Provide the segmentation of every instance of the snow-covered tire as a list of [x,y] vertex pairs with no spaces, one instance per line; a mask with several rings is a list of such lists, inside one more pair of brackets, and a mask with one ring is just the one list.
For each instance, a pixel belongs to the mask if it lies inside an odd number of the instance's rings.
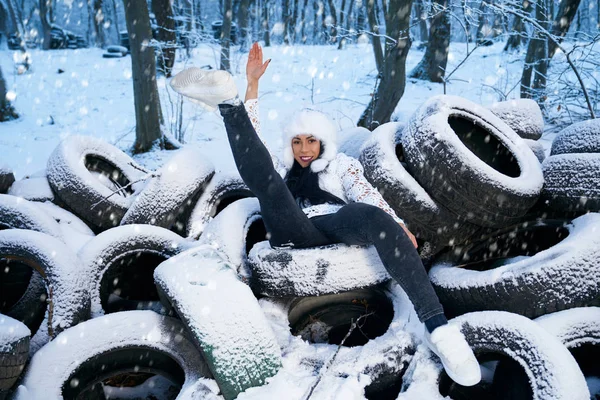
[[600,214],[587,214],[568,223],[556,220],[524,223],[497,233],[489,238],[465,246],[452,249],[440,256],[429,272],[430,279],[447,314],[453,316],[473,311],[490,310],[504,310],[532,318],[557,311],[589,305],[600,296],[600,236],[597,231],[600,224]]
[[128,52],[127,48],[122,46],[116,45],[111,45],[106,48],[106,51],[109,53],[119,53],[123,56],[127,54]]
[[[529,398],[537,400],[589,400],[589,393],[584,376],[579,369],[575,360],[561,342],[534,322],[522,316],[500,311],[490,311],[479,313],[472,313],[453,319],[449,323],[458,325],[476,354],[497,354],[508,357],[518,362],[528,378],[531,392]],[[440,386],[450,389],[451,385],[443,385],[443,368],[438,358],[422,344],[408,367],[399,400],[415,399],[442,400],[447,398],[448,392],[440,393]],[[498,385],[494,389],[499,398],[506,399],[501,395],[512,388]]]
[[600,153],[600,119],[592,119],[575,123],[562,130],[554,139],[551,148],[551,155],[571,153]]
[[59,199],[65,203],[74,213],[94,227],[101,230],[110,228],[118,225],[131,203],[134,192],[131,186],[125,187],[137,181],[147,174],[146,170],[118,148],[102,140],[87,136],[78,136],[74,135],[63,140],[54,151],[49,158],[47,166],[47,176],[49,184]]
[[103,53],[102,56],[104,58],[121,58],[125,56],[124,54],[120,53]]
[[543,144],[539,141],[535,140],[526,139],[524,140],[529,147],[533,152],[536,157],[541,164],[545,159],[546,158],[545,151]]
[[95,317],[113,312],[137,309],[151,309],[158,312],[165,312],[165,308],[160,302],[154,283],[153,273],[155,268],[163,261],[189,248],[192,244],[176,234],[164,228],[148,225],[138,225],[134,224],[113,228],[98,235],[88,242],[78,253],[79,258],[83,264],[83,269],[87,271],[91,278],[86,284],[90,291],[91,305],[91,315]]
[[209,222],[198,241],[202,245],[209,245],[221,253],[237,272],[241,279],[248,281],[251,273],[247,260],[247,255],[255,244],[266,240],[266,231],[260,213],[260,205],[257,198],[246,198],[234,202],[229,205],[213,219]]
[[343,153],[351,157],[358,159],[361,153],[361,148],[366,141],[370,138],[372,132],[363,127],[355,127],[339,131],[337,135],[338,139],[338,152]]
[[41,274],[24,263],[7,262],[6,260],[1,260],[0,265],[2,276],[0,280],[0,312],[21,322],[27,326],[33,334],[35,333],[44,319],[47,307],[46,301],[47,295],[44,280]]
[[150,224],[169,229],[178,218],[190,211],[193,204],[214,173],[214,168],[211,162],[195,147],[186,147],[176,152],[161,168],[154,172],[154,176],[147,181],[145,186],[133,201],[121,221],[121,225],[134,224]]
[[414,113],[402,134],[402,143],[408,169],[412,175],[433,198],[460,216],[466,217],[472,222],[485,227],[501,227],[516,223],[538,199],[543,185],[541,165],[531,150],[515,132],[490,111],[465,99],[454,96],[434,96],[427,101]]
[[359,159],[364,168],[364,175],[371,184],[376,187],[388,204],[392,207],[399,217],[403,219],[407,226],[418,238],[430,241],[437,247],[437,245],[460,244],[480,228],[460,218],[435,201],[431,197],[409,173],[405,168],[404,158],[401,141],[402,132],[405,125],[401,123],[390,122],[382,125],[373,131],[371,137],[364,145]]
[[172,305],[191,332],[196,345],[201,351],[226,400],[234,399],[242,392],[249,388],[263,385],[266,379],[275,375],[281,366],[281,351],[262,311],[249,287],[239,280],[235,271],[211,247],[203,246],[196,249],[191,249],[160,264],[154,274],[157,285]]
[[9,195],[0,194],[0,229],[20,229],[33,230],[41,232],[62,240],[63,234],[57,222],[51,217],[38,208],[36,204],[22,198]]
[[34,355],[14,396],[16,400],[31,400],[77,398],[83,392],[89,391],[97,384],[110,377],[125,372],[145,372],[162,375],[182,388],[177,399],[191,399],[190,395],[185,396],[201,377],[210,377],[209,371],[181,322],[173,318],[162,316],[150,311],[127,311],[104,316],[84,322],[63,332]]
[[272,297],[301,296],[315,296],[336,293],[369,287],[385,282],[391,279],[382,263],[374,246],[348,246],[344,244],[335,244],[312,248],[287,249],[281,248],[273,249],[267,241],[262,241],[253,247],[248,256],[248,260],[251,271],[251,286],[255,292]]
[[567,216],[578,215],[588,212],[600,212],[600,153],[572,153],[570,154],[560,154],[548,157],[542,164],[545,182],[541,198],[546,206],[557,213]]
[[0,398],[4,398],[7,393],[14,385],[24,368],[28,357],[29,351],[30,330],[21,322],[5,315],[0,314]]
[[[266,317],[269,321],[283,350],[286,369],[295,364],[294,372],[314,368],[314,374],[318,376],[320,368],[328,368],[325,375],[329,379],[355,379],[364,386],[364,381],[358,375],[367,375],[371,381],[364,389],[368,399],[392,398],[381,394],[399,390],[403,374],[415,351],[414,337],[405,329],[408,320],[412,317],[416,317],[409,299],[399,285],[393,283],[388,287],[373,288],[331,295],[303,298],[262,298],[259,302]],[[322,316],[327,312],[329,307],[329,318],[337,312],[348,316],[346,321],[339,320],[330,322],[338,322],[329,332],[336,330],[331,336],[315,335],[326,323],[320,324],[317,315]],[[344,345],[339,345],[351,326],[353,317],[355,322],[361,315],[375,311],[378,307],[376,313],[359,321],[367,336],[350,334]],[[315,314],[313,321],[314,334],[302,336],[295,334],[296,325],[304,319],[310,319],[311,312]],[[315,391],[316,398],[337,398],[326,396],[320,397]],[[373,322],[377,325],[374,329],[368,325]],[[368,321],[372,317],[376,317],[376,321]],[[326,385],[328,381],[324,380],[321,385]]]
[[6,193],[15,181],[14,173],[13,172],[9,167],[4,165],[0,165],[0,193]]
[[189,238],[198,239],[201,235],[209,223],[214,218],[229,205],[234,202],[243,198],[254,197],[253,193],[246,186],[238,173],[217,173],[212,178],[196,203],[187,224],[186,235]]
[[7,260],[11,260],[29,266],[40,274],[44,279],[46,287],[48,307],[47,309],[48,329],[50,337],[54,337],[64,330],[89,318],[90,314],[90,300],[87,288],[91,278],[87,272],[81,267],[80,262],[76,256],[64,243],[53,237],[39,232],[19,229],[0,231],[0,257]]
[[26,199],[26,200],[42,202],[47,201],[54,201],[55,197],[48,182],[45,169],[19,180],[14,182],[8,191],[7,194]]
[[[562,311],[537,318],[535,321],[539,324],[546,330],[559,339],[569,350],[579,365],[582,372],[586,378],[600,379],[600,365],[598,361],[600,354],[600,308],[596,307],[585,307]],[[591,399],[599,398],[600,394],[599,387],[595,391],[591,393]]]
[[522,138],[537,141],[543,135],[544,123],[543,116],[540,108],[536,101],[529,99],[513,99],[507,101],[497,102],[491,105],[489,109],[502,120]]

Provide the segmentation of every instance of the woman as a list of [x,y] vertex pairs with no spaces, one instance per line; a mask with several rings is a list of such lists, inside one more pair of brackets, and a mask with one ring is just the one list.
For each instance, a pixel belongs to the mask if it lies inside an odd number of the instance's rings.
[[481,378],[478,362],[459,329],[454,325],[449,325],[416,250],[417,241],[379,194],[364,177],[362,167],[357,160],[337,152],[335,140],[336,128],[323,113],[306,109],[298,112],[284,130],[284,153],[282,163],[273,157],[257,134],[259,130],[257,106],[258,84],[270,61],[263,63],[262,50],[256,42],[250,51],[246,72],[248,80],[245,106],[237,96],[237,89],[230,74],[224,71],[205,71],[193,67],[177,74],[170,83],[175,91],[211,107],[218,106],[223,117],[230,145],[238,171],[246,184],[259,200],[262,218],[267,230],[270,244],[274,247],[306,248],[338,243],[350,245],[374,245],[390,276],[400,284],[411,300],[420,319],[426,326],[425,341],[440,358],[448,375],[460,385],[469,386],[477,384]]

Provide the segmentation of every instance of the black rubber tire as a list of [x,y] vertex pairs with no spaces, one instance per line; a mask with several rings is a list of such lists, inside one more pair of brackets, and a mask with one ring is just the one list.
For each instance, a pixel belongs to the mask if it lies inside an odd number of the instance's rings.
[[121,53],[103,53],[102,56],[104,58],[123,58],[125,55]]
[[109,53],[118,53],[122,55],[123,56],[125,56],[128,52],[127,48],[117,45],[111,45],[106,48],[106,51]]
[[196,147],[186,147],[177,151],[161,168],[156,171],[139,194],[135,198],[121,221],[121,225],[134,224],[147,224],[154,225],[169,229],[181,215],[188,215],[195,203],[214,173],[214,167]]
[[429,195],[409,173],[405,168],[404,152],[402,147],[401,138],[405,125],[401,123],[390,122],[382,125],[373,131],[371,137],[364,145],[359,159],[364,168],[364,175],[371,184],[378,190],[389,205],[406,224],[410,231],[419,238],[431,242],[434,247],[462,243],[480,228],[468,222],[464,218],[460,218],[432,199]]
[[[524,393],[519,393],[519,398],[558,400],[589,400],[589,393],[584,376],[579,369],[576,362],[562,343],[534,322],[524,317],[505,312],[495,311],[467,314],[449,322],[459,325],[467,341],[477,356],[498,354],[516,360],[523,370],[521,374],[526,374],[523,380],[528,382],[529,395],[521,397]],[[398,400],[421,398],[419,394],[428,393],[428,400],[447,399],[448,392],[455,384],[447,377],[439,360],[426,346],[420,346],[406,372],[402,391]],[[510,391],[511,387],[501,387],[496,381],[491,388],[500,399],[513,399],[505,393]],[[481,398],[494,399],[489,395]]]
[[[577,362],[584,376],[600,378],[600,363],[597,362],[600,355],[600,308],[596,307],[584,307],[562,311],[544,316],[536,319],[535,321],[546,330],[559,339],[571,353]],[[596,393],[591,393],[592,399],[600,395],[600,391]]]
[[183,325],[180,321],[148,311],[129,311],[109,315],[87,321],[62,333],[33,356],[21,383],[22,389],[17,392],[15,399],[33,398],[74,399],[109,377],[128,371],[143,372],[162,375],[182,388],[180,394],[196,388],[196,381],[203,377],[210,377],[210,372]]
[[486,239],[461,247],[451,249],[441,255],[429,272],[430,279],[448,316],[454,316],[473,311],[490,310],[503,310],[523,315],[531,318],[566,309],[588,305],[600,296],[600,236],[596,233],[600,222],[600,214],[589,214],[573,220],[569,225],[565,221],[553,220],[525,223],[500,231]]
[[524,140],[529,147],[531,149],[538,160],[541,164],[545,159],[546,157],[545,153],[545,150],[541,142],[537,140],[534,140],[526,139]]
[[[88,136],[77,136],[73,135],[62,141],[50,156],[47,166],[47,175],[49,184],[59,199],[65,203],[70,209],[74,213],[95,229],[102,230],[117,226],[130,206],[134,192],[129,184],[141,180],[148,172],[126,154],[116,147],[104,141]],[[95,176],[90,171],[110,181],[112,188],[108,187]]]
[[367,129],[363,127],[355,127],[339,131],[337,135],[338,139],[338,152],[343,153],[351,157],[358,159],[361,153],[361,148],[366,141],[368,141],[372,133]]
[[550,155],[564,154],[569,153],[600,153],[600,119],[592,119],[575,123],[562,130],[554,139],[552,145]]
[[267,240],[255,245],[249,253],[248,260],[252,272],[250,284],[254,292],[273,297],[302,296],[316,296],[337,293],[374,286],[387,281],[391,279],[380,259],[375,247],[371,246],[366,247],[350,246],[339,244],[310,248],[296,249],[272,248]]
[[29,353],[29,347],[30,333],[29,329],[20,322],[5,315],[0,314],[0,397],[4,397],[13,386],[21,374],[27,361]]
[[502,120],[522,138],[536,141],[542,137],[544,126],[543,114],[537,102],[531,99],[513,99],[505,101],[498,102],[491,105],[489,109]]
[[91,279],[88,285],[91,301],[91,315],[95,317],[119,311],[142,309],[149,309],[166,314],[167,310],[161,303],[154,283],[153,272],[160,263],[189,248],[192,244],[173,232],[160,227],[134,224],[114,228],[100,234],[88,242],[78,253],[78,257],[82,261],[84,270],[89,271]]
[[15,196],[0,194],[0,230],[7,229],[20,229],[33,230],[44,233],[62,240],[63,234],[57,222],[51,217],[38,208],[36,204],[27,200]]
[[545,182],[541,199],[548,208],[565,216],[575,216],[590,212],[600,212],[600,153],[573,153],[571,154],[560,154],[548,157],[542,165]]
[[44,319],[47,307],[47,293],[44,280],[40,273],[32,269],[23,263],[11,264],[7,264],[5,260],[0,260],[0,267],[2,270],[0,273],[0,285],[1,291],[0,312],[21,322],[29,328],[32,334],[36,333],[41,324]]
[[6,193],[14,182],[15,182],[15,178],[13,172],[10,168],[0,165],[0,194],[2,193]]
[[30,201],[44,202],[47,201],[54,201],[55,197],[48,182],[45,169],[43,170],[28,176],[26,176],[22,179],[14,182],[7,194],[23,198]]
[[182,253],[159,265],[154,274],[156,284],[163,292],[163,296],[168,298],[182,320],[192,334],[192,339],[201,351],[226,400],[232,400],[248,388],[264,385],[267,379],[275,375],[281,367],[281,351],[266,319],[249,287],[238,279],[237,274],[221,256],[208,246],[201,246]]
[[212,219],[213,219],[229,205],[234,202],[243,198],[254,197],[253,193],[246,186],[238,173],[217,173],[212,178],[204,190],[194,207],[189,220],[186,225],[186,237],[194,239],[198,239]]
[[255,244],[266,240],[267,233],[261,218],[259,200],[253,197],[237,200],[230,204],[213,219],[209,221],[198,241],[200,245],[210,245],[220,252],[232,267],[237,271],[238,277],[248,283],[251,273],[248,263],[248,254]]
[[64,330],[89,318],[90,314],[90,301],[88,288],[91,277],[89,273],[81,267],[79,259],[65,244],[51,236],[35,231],[16,229],[0,231],[0,257],[7,260],[12,260],[30,267],[39,273],[44,279],[46,288],[48,307],[46,314],[49,336],[54,337]]
[[428,100],[414,113],[402,135],[402,143],[408,169],[412,175],[431,196],[450,210],[476,224],[487,227],[501,227],[516,223],[537,200],[543,185],[543,176],[539,162],[531,150],[515,132],[490,111],[465,99],[454,96],[434,96]]

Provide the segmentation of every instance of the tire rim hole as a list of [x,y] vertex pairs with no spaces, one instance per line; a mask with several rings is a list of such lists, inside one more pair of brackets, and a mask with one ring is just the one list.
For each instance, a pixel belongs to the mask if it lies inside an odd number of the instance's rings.
[[0,313],[6,314],[22,297],[25,293],[31,279],[33,272],[31,267],[22,263],[0,258]]
[[253,246],[258,243],[267,240],[267,233],[266,228],[261,218],[258,218],[249,225],[248,231],[246,235],[246,255],[248,255]]
[[111,190],[116,191],[116,195],[127,197],[133,195],[133,189],[129,186],[130,182],[128,178],[124,175],[122,171],[113,164],[103,158],[96,156],[88,155],[85,159],[85,166],[91,174],[95,177],[105,186]]
[[600,356],[600,342],[596,343],[586,343],[577,347],[569,348],[569,350],[575,359],[586,379],[590,393],[592,399],[600,397],[600,363],[598,363]]
[[166,354],[154,349],[136,347],[117,350],[98,355],[82,363],[63,384],[62,391],[64,400],[73,399],[81,400],[95,398],[104,398],[109,399],[122,398],[118,395],[119,391],[126,398],[125,394],[126,388],[140,388],[152,390],[151,383],[155,381],[171,385],[168,392],[174,396],[168,399],[176,398],[185,380],[185,374],[177,362]]
[[558,244],[569,235],[569,231],[561,221],[545,221],[543,225],[535,225],[521,224],[487,240],[481,242],[455,255],[461,267],[469,270],[484,271],[493,269],[511,263],[517,262],[525,257],[529,257],[546,250]]
[[492,400],[515,399],[533,399],[533,392],[528,377],[523,367],[515,360],[505,355],[496,353],[486,353],[476,353],[476,355],[482,370],[482,381],[476,385],[469,387],[465,387],[458,384],[451,380],[446,373],[442,371],[439,383],[439,391],[442,396],[448,396],[455,400],[478,400],[483,399]]
[[154,281],[153,275],[155,268],[168,258],[162,255],[147,251],[141,251],[121,257],[114,260],[104,274],[100,283],[100,298],[103,310],[107,313],[131,310],[149,310],[162,311],[162,307]]
[[254,197],[252,193],[247,190],[235,190],[237,191],[232,191],[221,197],[216,201],[209,214],[213,218],[226,208],[229,205],[234,202],[245,198]]
[[[393,305],[387,296],[381,290],[361,290],[336,295],[302,298],[290,307],[289,319],[292,334],[301,337],[311,343],[325,343],[349,347],[362,346],[370,340],[383,335],[388,329],[393,317]],[[352,329],[353,321],[357,321],[356,326]],[[298,313],[298,309],[303,310]]]
[[485,163],[500,173],[513,178],[519,177],[521,173],[519,165],[510,150],[492,134],[474,121],[463,116],[453,115],[448,118],[448,123],[457,136],[466,147],[474,154]]

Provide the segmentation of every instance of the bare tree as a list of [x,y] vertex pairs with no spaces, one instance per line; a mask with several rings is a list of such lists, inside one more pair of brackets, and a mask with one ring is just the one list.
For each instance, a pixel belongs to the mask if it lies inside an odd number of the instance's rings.
[[106,37],[104,27],[104,15],[102,7],[104,2],[101,0],[93,0],[93,12],[90,18],[93,28],[94,37],[96,46],[103,48],[106,44]]
[[39,12],[41,21],[42,31],[42,47],[44,51],[50,49],[51,41],[51,0],[39,0]]
[[303,6],[301,12],[301,29],[300,33],[301,37],[301,41],[302,43],[306,43],[306,34],[305,30],[306,26],[306,12],[308,5],[308,0],[304,0]]
[[223,0],[223,20],[220,41],[221,39],[221,52],[220,69],[223,70],[230,71],[230,54],[231,32],[233,10],[232,7],[232,0]]
[[160,42],[160,48],[158,60],[159,70],[163,72],[166,77],[170,77],[175,60],[176,50],[176,34],[175,30],[176,26],[170,0],[152,0],[151,6],[158,26],[156,39]]
[[429,32],[428,30],[427,23],[426,12],[424,8],[424,0],[418,0],[414,2],[414,7],[417,20],[418,18],[419,34],[420,32],[419,38],[422,43],[427,43],[429,36],[428,37]]
[[269,14],[269,0],[263,0],[263,23],[264,37],[265,47],[269,47],[270,45],[270,35]]
[[332,44],[337,42],[337,12],[335,6],[335,4],[333,0],[328,0],[331,19],[330,37],[329,40]]
[[120,39],[120,28],[118,14],[117,9],[116,0],[111,0],[111,4],[112,12],[114,20],[115,27],[117,35],[117,39],[116,43],[119,43]]
[[448,0],[434,0],[432,11],[434,14],[430,26],[429,41],[424,56],[420,62],[411,72],[409,76],[413,78],[427,80],[434,82],[443,82],[447,63],[450,39],[450,23],[448,5]]
[[386,18],[385,55],[383,64],[379,74],[374,94],[369,104],[361,116],[357,124],[371,130],[384,123],[388,122],[398,102],[403,95],[405,88],[406,69],[405,64],[411,44],[409,33],[412,4],[412,0],[389,0]]
[[[514,16],[510,35],[504,48],[504,51],[509,51],[518,49],[522,46],[526,44],[527,40],[527,33],[524,22],[521,16],[518,15]],[[524,14],[529,15],[532,9],[532,5],[533,3],[529,0],[523,0],[522,7],[521,5],[520,9]]]
[[9,121],[18,118],[18,115],[14,108],[10,102],[7,98],[7,88],[5,80],[3,76],[2,70],[0,67],[0,122]]
[[376,8],[376,4],[377,0],[366,0],[367,14],[368,21],[370,30],[372,34],[371,40],[373,47],[377,70],[381,74],[383,69],[384,57],[379,31],[379,27],[377,23]]
[[241,0],[238,10],[237,16],[238,22],[238,26],[240,30],[240,52],[248,52],[249,48],[249,0]]
[[134,103],[136,119],[136,139],[134,145],[134,152],[144,152],[150,150],[152,146],[164,138],[161,131],[162,115],[156,81],[156,66],[154,52],[154,48],[149,45],[152,39],[148,8],[146,0],[124,0],[125,16],[130,43],[134,97]]
[[290,0],[282,0],[282,26],[283,40],[284,44],[289,45],[290,43],[289,31],[290,19],[291,19],[290,14]]

